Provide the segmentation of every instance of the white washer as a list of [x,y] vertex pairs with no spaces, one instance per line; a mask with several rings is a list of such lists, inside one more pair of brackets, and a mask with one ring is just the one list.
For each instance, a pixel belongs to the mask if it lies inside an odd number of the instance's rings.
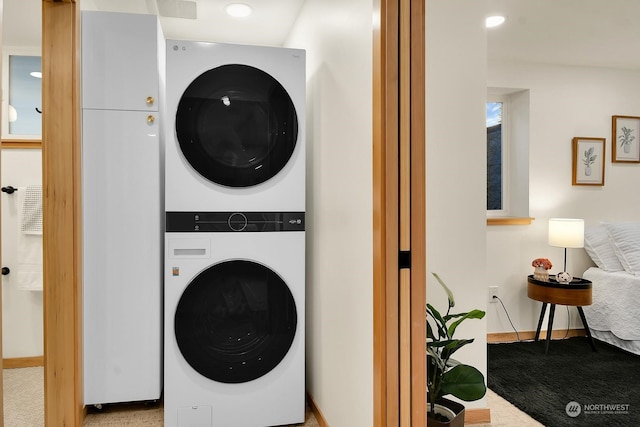
[[167,40],[166,71],[166,161],[166,211],[305,211],[305,51],[296,49],[173,40]]
[[303,423],[305,410],[305,250],[304,213],[201,213],[169,212],[167,216],[167,232],[165,236],[165,335],[164,418],[166,427],[252,427]]

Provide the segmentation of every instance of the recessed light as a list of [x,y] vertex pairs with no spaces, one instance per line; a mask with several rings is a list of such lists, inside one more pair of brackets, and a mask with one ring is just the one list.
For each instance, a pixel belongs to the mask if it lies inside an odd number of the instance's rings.
[[505,21],[505,17],[503,16],[495,15],[497,16],[493,16],[487,17],[485,22],[486,28],[491,28],[496,27],[502,25]]
[[253,9],[249,5],[240,3],[231,3],[225,7],[226,13],[230,16],[238,18],[242,18],[251,15]]
[[43,73],[36,71],[30,73],[31,76],[37,78],[42,78],[42,74]]

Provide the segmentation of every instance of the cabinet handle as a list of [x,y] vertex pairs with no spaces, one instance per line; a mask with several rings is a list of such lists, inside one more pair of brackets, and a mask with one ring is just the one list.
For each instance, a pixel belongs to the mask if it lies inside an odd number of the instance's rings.
[[152,106],[154,103],[154,98],[152,96],[148,96],[150,97],[147,97],[146,102],[147,106]]
[[6,275],[10,274],[10,270],[9,267],[2,267],[2,275]]
[[149,115],[147,118],[147,123],[150,125],[154,124],[155,120],[155,117],[153,115]]

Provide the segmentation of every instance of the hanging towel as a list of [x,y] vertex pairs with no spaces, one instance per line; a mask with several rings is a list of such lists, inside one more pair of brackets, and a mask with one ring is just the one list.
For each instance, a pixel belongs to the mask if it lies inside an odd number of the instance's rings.
[[18,193],[18,219],[19,230],[17,240],[17,252],[18,262],[17,271],[15,271],[15,282],[19,289],[33,291],[42,291],[43,285],[42,260],[42,208],[41,185],[32,185],[34,186],[20,187]]
[[20,229],[22,233],[29,234],[35,234],[42,235],[42,216],[43,212],[42,203],[42,185],[30,185],[21,189],[18,192],[19,197],[22,196],[22,206],[19,205],[19,212],[21,224]]

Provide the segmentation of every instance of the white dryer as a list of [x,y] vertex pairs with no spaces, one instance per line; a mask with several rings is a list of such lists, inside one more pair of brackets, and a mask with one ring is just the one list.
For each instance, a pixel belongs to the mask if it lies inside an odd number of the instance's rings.
[[305,410],[305,248],[304,213],[296,212],[207,213],[189,212],[168,212],[166,216],[165,253],[165,329],[164,418],[166,427],[251,427],[303,423]]
[[166,40],[166,118],[165,122],[166,150],[165,166],[166,211],[305,211],[305,51],[296,49],[173,40]]

